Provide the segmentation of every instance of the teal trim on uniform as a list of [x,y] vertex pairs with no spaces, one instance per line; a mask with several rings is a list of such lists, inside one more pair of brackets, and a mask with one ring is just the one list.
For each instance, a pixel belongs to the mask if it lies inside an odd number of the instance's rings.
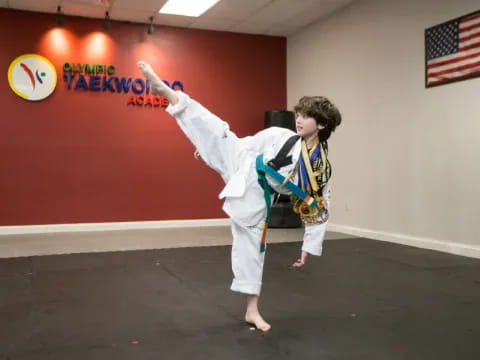
[[[279,183],[283,183],[285,181],[285,177],[280,174],[268,165],[264,164],[263,159],[263,154],[259,154],[256,159],[256,167],[257,173],[259,177],[259,182],[265,192],[267,187],[270,196],[273,191],[266,180],[266,175],[272,178]],[[294,195],[303,200],[304,200],[310,195],[289,180],[285,185],[286,188],[291,191]],[[268,201],[267,206],[267,219],[269,219],[269,215],[270,201]],[[317,206],[315,198],[309,206],[313,208]]]

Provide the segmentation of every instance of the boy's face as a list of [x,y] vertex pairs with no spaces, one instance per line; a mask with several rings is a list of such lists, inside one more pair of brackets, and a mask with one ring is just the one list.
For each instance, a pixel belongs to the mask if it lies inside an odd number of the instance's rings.
[[309,138],[313,136],[313,135],[317,135],[319,130],[324,128],[324,126],[318,124],[313,117],[309,117],[300,113],[296,113],[296,126],[297,134],[304,138]]

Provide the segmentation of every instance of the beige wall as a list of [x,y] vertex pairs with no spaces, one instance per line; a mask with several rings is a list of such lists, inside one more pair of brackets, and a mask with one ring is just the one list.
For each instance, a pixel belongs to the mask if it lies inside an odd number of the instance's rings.
[[[455,83],[429,89],[424,88],[424,30],[431,26],[480,9],[478,0],[361,0],[287,39],[288,103],[290,109],[301,95],[325,95],[338,105],[345,119],[330,142],[333,171],[333,214],[331,222],[341,230],[349,230],[354,233],[416,245],[431,243],[429,247],[448,251],[450,247],[462,247],[480,253],[480,78]],[[456,251],[468,255],[469,251]]]

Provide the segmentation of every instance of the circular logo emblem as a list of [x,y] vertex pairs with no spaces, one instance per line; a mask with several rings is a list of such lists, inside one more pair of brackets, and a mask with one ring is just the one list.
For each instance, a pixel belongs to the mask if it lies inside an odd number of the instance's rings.
[[19,96],[27,100],[34,101],[42,100],[49,96],[55,89],[57,81],[57,73],[52,63],[45,57],[35,54],[27,54],[17,57],[10,65],[8,71],[8,79],[11,89]]

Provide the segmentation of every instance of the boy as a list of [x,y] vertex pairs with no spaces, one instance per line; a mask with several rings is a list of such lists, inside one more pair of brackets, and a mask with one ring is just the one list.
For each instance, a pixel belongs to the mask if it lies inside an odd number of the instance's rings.
[[[181,92],[177,92],[166,86],[147,63],[141,61],[137,64],[144,76],[150,81],[152,93],[166,97],[170,104],[165,111],[174,116],[179,126],[196,148],[196,153],[213,169],[221,175],[226,185],[218,197],[225,198],[223,209],[230,217],[233,237],[232,250],[232,267],[234,278],[230,289],[247,295],[247,305],[245,320],[265,332],[272,327],[259,315],[258,304],[265,255],[262,246],[262,235],[268,210],[271,202],[270,189],[283,194],[293,194],[294,210],[299,213],[305,224],[305,234],[300,258],[294,263],[292,267],[303,267],[309,254],[321,256],[323,240],[328,220],[330,165],[327,159],[328,150],[326,141],[330,135],[341,122],[341,116],[337,108],[324,97],[303,97],[295,107],[297,134],[288,129],[273,127],[263,130],[253,136],[239,138],[229,129],[229,125],[217,117],[187,95]],[[262,186],[259,177],[265,164],[280,176],[281,181],[276,181],[270,176],[266,176]]]

